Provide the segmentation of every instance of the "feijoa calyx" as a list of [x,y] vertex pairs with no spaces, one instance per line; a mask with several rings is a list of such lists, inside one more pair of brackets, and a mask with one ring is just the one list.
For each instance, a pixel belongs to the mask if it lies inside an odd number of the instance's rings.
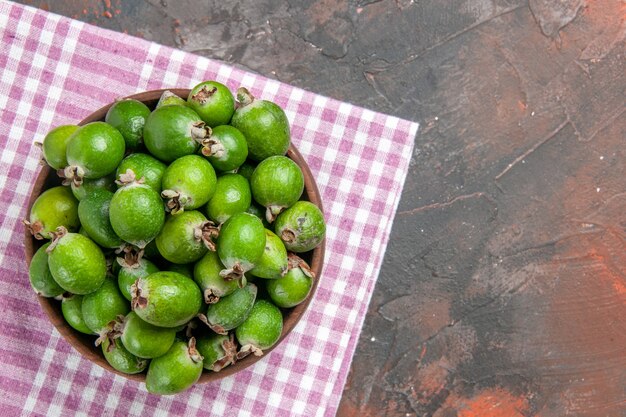
[[203,365],[205,369],[218,372],[228,365],[235,363],[237,351],[237,346],[234,340],[234,334],[222,335],[211,333],[213,334],[204,334],[198,337],[196,343],[196,347],[198,351],[203,357]]

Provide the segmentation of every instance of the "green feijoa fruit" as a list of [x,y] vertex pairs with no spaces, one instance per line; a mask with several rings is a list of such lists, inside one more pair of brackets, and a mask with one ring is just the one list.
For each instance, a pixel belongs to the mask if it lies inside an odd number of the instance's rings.
[[245,321],[235,329],[235,335],[241,347],[237,355],[238,359],[246,356],[251,353],[257,356],[261,356],[264,350],[268,349],[277,343],[281,335],[283,326],[283,318],[280,309],[267,300],[257,300],[254,305]]
[[192,210],[200,207],[208,202],[215,192],[216,186],[216,175],[214,169],[208,161],[200,156],[196,155],[188,155],[177,159],[168,166],[163,175],[161,188],[162,188],[161,196],[167,199],[166,207],[173,215],[184,210]]
[[157,102],[156,108],[158,108],[169,105],[178,105],[187,106],[187,101],[169,90],[165,90],[159,99],[158,104]]
[[288,250],[295,252],[306,252],[311,250],[318,246],[325,237],[326,227],[323,214],[319,208],[313,204],[307,201],[299,201],[279,215],[274,225],[276,234],[280,237]]
[[271,299],[278,307],[285,308],[291,308],[303,302],[308,296],[312,288],[314,276],[308,264],[293,253],[289,253],[289,269],[286,275],[280,279],[268,281],[266,285],[266,289]]
[[144,144],[152,155],[165,162],[171,162],[183,156],[194,154],[198,150],[199,142],[209,136],[210,130],[201,119],[196,112],[186,106],[168,105],[155,109],[148,118],[144,127]]
[[271,231],[266,229],[265,231],[266,237],[266,243],[263,254],[254,267],[249,273],[260,278],[273,279],[277,279],[282,277],[286,274],[288,267],[287,252],[283,243],[280,238]]
[[83,199],[87,196],[99,190],[105,190],[109,191],[114,192],[117,188],[115,184],[115,176],[111,174],[100,178],[92,179],[83,179],[81,186],[76,186],[72,181],[71,185],[71,189],[73,194],[79,201]]
[[228,280],[239,280],[242,286],[244,282],[244,273],[253,268],[256,263],[264,253],[265,243],[265,229],[260,219],[253,215],[248,213],[238,213],[231,216],[222,226],[217,241],[217,253],[225,268],[219,275]]
[[148,360],[139,358],[127,350],[119,339],[115,339],[112,341],[105,339],[102,343],[102,348],[103,354],[108,363],[115,369],[126,374],[136,374],[145,370],[149,362]]
[[68,165],[66,153],[67,144],[71,136],[79,127],[76,125],[62,125],[53,129],[44,137],[42,145],[42,152],[45,162],[52,168],[56,170],[63,169]]
[[248,181],[243,177],[237,174],[225,174],[217,179],[216,190],[212,199],[207,203],[206,210],[208,218],[219,224],[223,223],[234,214],[245,212],[249,207],[251,203],[251,193]]
[[71,327],[80,332],[86,334],[95,334],[87,326],[82,315],[82,307],[83,295],[71,295],[71,296],[62,300],[61,307],[62,313],[65,320]]
[[90,239],[78,233],[68,233],[64,227],[60,227],[55,234],[55,238],[47,250],[49,255],[48,260],[50,271],[55,281],[66,291],[81,295],[88,294],[97,290],[105,281],[107,269],[105,257],[100,248]]
[[132,99],[122,99],[114,103],[109,109],[105,117],[105,122],[116,128],[122,135],[128,149],[134,149],[142,143],[144,125],[147,118],[150,114],[150,109],[142,102]]
[[[161,193],[161,188],[162,178],[167,166],[163,163],[150,155],[142,153],[133,153],[124,158],[121,162],[116,171],[115,178],[117,179],[119,186],[130,182],[135,179],[140,180],[145,184],[154,189],[157,193]],[[128,172],[129,169],[132,173]]]
[[197,261],[210,249],[215,250],[213,239],[217,236],[218,230],[212,222],[208,221],[204,215],[198,211],[193,210],[182,212],[176,215],[169,215],[162,229],[156,238],[156,244],[160,254],[168,261],[179,264],[185,264]]
[[127,300],[131,301],[132,297],[130,293],[132,284],[139,278],[144,278],[153,273],[159,272],[159,268],[149,260],[144,258],[139,259],[137,262],[129,266],[122,258],[117,258],[118,262],[122,266],[118,274],[118,286],[122,294]]
[[188,343],[177,341],[172,345],[168,352],[161,356],[152,360],[149,366],[145,381],[147,391],[153,394],[167,395],[179,393],[187,389],[197,382],[201,375],[203,368],[203,359],[195,347],[195,338],[192,337]]
[[56,297],[64,293],[64,289],[59,286],[51,275],[48,263],[48,254],[46,250],[50,245],[50,243],[46,243],[38,249],[32,258],[29,268],[29,279],[32,287],[38,295],[46,297]]
[[244,162],[238,169],[237,167],[236,173],[242,176],[248,180],[249,181],[250,181],[252,174],[256,168],[257,164],[252,162],[248,160],[248,161]]
[[195,86],[191,91],[187,100],[189,106],[197,112],[204,122],[212,128],[219,125],[225,125],[229,123],[234,111],[234,98],[228,87],[216,81],[205,81]]
[[110,203],[109,214],[111,225],[116,234],[123,240],[142,249],[158,235],[165,221],[165,211],[162,200],[157,192],[149,186],[135,181],[125,185],[116,191]]
[[215,126],[212,130],[211,136],[202,142],[201,152],[211,163],[218,171],[225,172],[234,170],[244,163],[248,154],[247,142],[243,134],[237,129],[229,125]]
[[227,281],[220,276],[220,272],[225,268],[215,251],[209,251],[195,264],[193,272],[193,278],[203,292],[205,302],[208,304],[213,304],[219,301],[220,298],[228,295],[235,291],[238,287],[238,280]]
[[63,173],[66,180],[74,182],[77,187],[82,183],[83,178],[99,178],[113,173],[123,158],[125,151],[125,142],[120,132],[110,125],[104,122],[92,122],[80,127],[69,139],[66,153],[68,164]]
[[128,351],[134,355],[141,358],[156,358],[166,353],[174,342],[176,333],[176,329],[155,326],[142,320],[135,312],[130,312],[126,317],[118,319],[114,331],[120,334],[121,341]]
[[89,237],[99,245],[105,248],[116,248],[120,246],[122,242],[113,229],[110,222],[109,215],[109,205],[114,194],[107,190],[98,190],[81,200],[78,207],[78,215],[82,226],[86,231]]
[[165,269],[173,272],[177,272],[191,279],[194,279],[193,272],[194,263],[180,264],[176,264],[172,263]]
[[278,214],[298,201],[301,196],[304,189],[304,177],[299,166],[289,158],[282,156],[274,156],[266,159],[259,164],[252,175],[250,183],[252,194],[256,202],[267,208],[266,213],[266,218],[268,222],[272,223]]
[[215,332],[219,334],[227,334],[228,331],[234,329],[246,320],[254,304],[258,290],[255,284],[248,283],[242,288],[237,289],[231,294],[220,299],[217,303],[209,305],[205,316],[199,315],[200,320],[206,324]]
[[80,223],[78,215],[78,201],[72,194],[69,187],[58,186],[49,189],[43,192],[35,201],[30,212],[29,219],[23,221],[26,227],[33,236],[37,239],[50,239],[52,234],[57,228],[62,226],[71,231],[76,231],[80,227]]
[[144,278],[139,278],[131,289],[133,311],[145,321],[156,326],[165,327],[175,327],[185,324],[199,313],[202,302],[202,296],[200,290],[193,280],[175,272],[161,271],[152,274]]
[[202,335],[197,338],[196,345],[197,350],[203,357],[203,365],[205,369],[218,372],[227,366],[234,363],[236,358],[237,348],[233,334],[229,335],[209,334],[208,333]]
[[255,100],[248,90],[242,87],[237,90],[237,99],[240,104],[233,116],[230,124],[240,130],[244,135],[248,144],[248,153],[250,158],[257,161],[261,161],[271,156],[278,155],[285,155],[290,143],[290,133],[289,122],[282,108],[273,102],[262,100]]
[[95,291],[83,297],[82,308],[82,315],[86,325],[93,332],[99,334],[105,330],[108,323],[115,320],[118,315],[126,315],[130,310],[129,302],[122,295],[116,283],[113,279],[106,279],[100,287]]

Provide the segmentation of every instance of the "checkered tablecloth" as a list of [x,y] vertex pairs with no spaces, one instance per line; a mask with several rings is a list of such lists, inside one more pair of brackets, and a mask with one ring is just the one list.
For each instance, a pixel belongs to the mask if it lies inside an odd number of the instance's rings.
[[[37,415],[109,415],[132,416],[164,415],[245,416],[330,416],[335,415],[369,301],[378,275],[412,151],[417,124],[349,105],[194,55],[20,5],[0,0],[0,199],[0,416]],[[159,397],[147,393],[144,386],[108,372],[81,357],[50,325],[29,285],[25,261],[22,223],[31,186],[38,172],[40,154],[32,141],[41,140],[48,130],[59,124],[76,123],[94,110],[118,97],[146,90],[173,87],[190,87],[205,79],[217,79],[234,90],[241,85],[249,87],[254,96],[275,101],[284,108],[291,123],[293,141],[305,157],[317,181],[323,200],[328,227],[325,268],[316,294],[302,320],[282,344],[251,368],[215,383],[198,385],[180,395]]]

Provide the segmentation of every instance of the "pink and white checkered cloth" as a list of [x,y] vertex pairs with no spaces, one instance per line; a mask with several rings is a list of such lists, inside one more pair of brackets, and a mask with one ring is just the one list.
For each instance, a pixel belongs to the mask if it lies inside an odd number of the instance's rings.
[[[318,95],[194,55],[20,5],[0,0],[0,199],[0,383],[0,416],[37,415],[109,415],[132,416],[160,415],[247,416],[331,416],[335,415],[369,301],[378,275],[411,156],[417,124],[376,113]],[[160,397],[148,394],[143,385],[108,372],[81,357],[50,325],[29,285],[25,261],[22,224],[31,187],[38,172],[39,151],[32,145],[56,125],[77,122],[94,110],[118,97],[150,89],[192,86],[206,79],[218,79],[233,90],[241,85],[249,87],[254,96],[275,101],[284,108],[291,123],[293,141],[305,157],[317,181],[323,200],[328,227],[325,267],[316,294],[302,320],[282,344],[251,368],[215,383],[199,385],[180,395]]]

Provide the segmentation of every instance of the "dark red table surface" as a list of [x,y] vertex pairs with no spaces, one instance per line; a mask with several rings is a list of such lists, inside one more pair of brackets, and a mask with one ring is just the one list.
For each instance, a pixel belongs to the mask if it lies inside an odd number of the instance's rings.
[[93,0],[31,1],[22,2],[91,23],[227,62],[306,89],[422,123],[381,275],[368,312],[338,415],[380,416],[493,417],[626,416],[626,118],[624,112],[626,81],[626,8],[619,0],[470,0],[296,1]]

